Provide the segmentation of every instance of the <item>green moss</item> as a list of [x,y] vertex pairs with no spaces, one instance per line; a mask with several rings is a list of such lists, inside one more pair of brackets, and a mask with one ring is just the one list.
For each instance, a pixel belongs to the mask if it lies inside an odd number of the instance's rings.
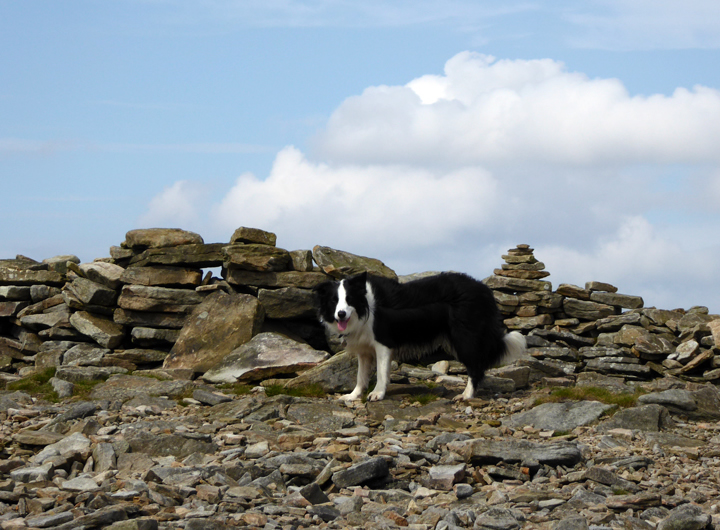
[[227,384],[218,385],[218,389],[226,393],[230,393],[236,395],[245,395],[250,393],[253,387],[251,385],[239,383],[227,383]]
[[320,385],[315,383],[296,388],[287,388],[282,385],[271,385],[265,388],[266,396],[287,395],[295,397],[313,397],[318,398],[325,397],[326,393]]
[[619,408],[625,408],[634,407],[637,403],[637,398],[646,392],[638,388],[632,393],[625,392],[621,393],[615,393],[605,388],[593,387],[570,387],[553,390],[548,396],[544,396],[537,399],[534,404],[536,406],[543,403],[553,402],[576,401],[592,400],[615,406]]
[[56,367],[49,367],[43,370],[32,374],[17,381],[8,384],[7,389],[13,391],[20,391],[25,392],[31,395],[48,401],[55,402],[59,401],[59,397],[49,382],[51,378],[55,376],[56,371]]
[[74,386],[73,391],[73,397],[77,397],[83,400],[88,399],[93,390],[98,384],[103,383],[105,379],[101,380],[81,381],[73,383]]
[[410,397],[409,400],[412,403],[418,403],[422,405],[425,405],[438,399],[437,395],[430,393],[425,393],[416,395]]

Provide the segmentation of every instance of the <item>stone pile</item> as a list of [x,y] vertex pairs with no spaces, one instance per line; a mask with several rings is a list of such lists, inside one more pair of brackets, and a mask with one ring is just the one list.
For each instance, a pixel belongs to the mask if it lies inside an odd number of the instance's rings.
[[628,379],[641,380],[666,375],[676,376],[696,382],[720,380],[720,315],[710,315],[706,307],[670,311],[644,307],[641,296],[619,294],[617,287],[603,282],[594,281],[586,283],[584,288],[563,283],[553,292],[544,264],[535,258],[533,249],[526,245],[519,245],[503,256],[505,263],[484,281],[493,291],[507,327],[528,333],[529,352],[533,359],[544,361],[543,370],[558,377],[576,378],[578,374],[589,372],[621,376]]
[[545,265],[534,257],[534,250],[524,243],[513,249],[509,249],[507,254],[502,256],[505,261],[499,269],[495,269],[493,276],[487,278],[483,281],[493,290],[501,313],[507,317],[505,322],[511,329],[528,330],[553,324],[554,320],[553,314],[561,310],[562,306],[562,296],[552,293],[552,284],[542,279],[550,275],[545,269]]

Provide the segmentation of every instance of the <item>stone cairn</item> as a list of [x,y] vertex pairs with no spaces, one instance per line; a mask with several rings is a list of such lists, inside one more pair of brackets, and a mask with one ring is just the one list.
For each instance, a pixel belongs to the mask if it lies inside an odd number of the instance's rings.
[[534,358],[554,361],[559,369],[567,374],[590,371],[636,379],[648,379],[665,375],[681,376],[694,381],[717,381],[720,377],[720,358],[716,353],[720,322],[703,307],[671,311],[645,307],[642,297],[617,293],[617,287],[598,281],[587,282],[584,288],[563,283],[553,292],[551,282],[544,280],[549,274],[528,245],[522,243],[502,257],[506,262],[484,281],[493,291],[507,328],[527,332],[530,353]]
[[[323,247],[291,252],[277,247],[274,233],[239,227],[228,242],[206,244],[198,234],[176,229],[133,230],[107,257],[83,264],[74,256],[60,256],[39,262],[22,256],[0,261],[0,530],[93,528],[132,529],[323,528],[506,529],[718,528],[720,524],[720,391],[720,318],[703,307],[671,310],[645,308],[641,297],[618,294],[614,286],[600,282],[552,287],[544,267],[527,244],[508,250],[503,265],[484,281],[493,291],[507,327],[527,335],[528,355],[513,365],[490,370],[476,398],[465,404],[451,401],[466,385],[464,369],[455,362],[395,366],[385,402],[344,404],[331,398],[271,397],[269,389],[320,387],[327,393],[349,392],[354,385],[355,365],[339,343],[330,343],[316,320],[311,289],[320,282],[366,270],[392,278],[397,275],[378,260]],[[553,386],[597,387],[616,393],[639,393],[637,406],[609,417],[612,407],[594,400],[534,405]],[[52,402],[15,386],[48,373],[58,401]],[[248,383],[251,393],[236,395],[228,384]],[[411,398],[429,394],[438,399],[426,405]]]

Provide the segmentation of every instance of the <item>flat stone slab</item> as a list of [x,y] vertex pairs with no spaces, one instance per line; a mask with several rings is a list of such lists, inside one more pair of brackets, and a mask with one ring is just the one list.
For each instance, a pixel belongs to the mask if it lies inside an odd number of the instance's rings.
[[598,420],[603,413],[613,408],[611,405],[607,405],[597,401],[580,401],[581,402],[546,403],[539,405],[528,411],[515,414],[503,420],[503,424],[515,428],[520,428],[529,425],[539,429],[561,431],[570,431],[579,426],[586,425]]
[[300,343],[278,333],[269,332],[259,334],[232,352],[210,369],[202,376],[204,380],[214,383],[230,383],[238,381],[242,382],[265,379],[278,375],[296,373],[318,365],[328,357],[327,352],[319,351],[314,349],[308,345]]
[[93,389],[90,398],[94,400],[119,400],[124,402],[139,396],[166,396],[170,398],[180,397],[195,386],[191,381],[160,381],[154,378],[126,375],[115,375],[109,379],[104,383],[100,384]]
[[582,454],[577,444],[572,442],[558,442],[545,444],[532,442],[525,440],[498,440],[476,439],[464,443],[462,449],[466,462],[476,465],[495,464],[502,461],[510,463],[518,463],[533,461],[542,464],[572,466],[582,461]]

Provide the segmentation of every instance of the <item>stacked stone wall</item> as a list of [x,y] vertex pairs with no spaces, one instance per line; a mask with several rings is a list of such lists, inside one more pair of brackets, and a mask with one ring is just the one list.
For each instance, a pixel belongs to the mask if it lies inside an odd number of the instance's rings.
[[[276,246],[276,235],[259,229],[238,228],[227,243],[205,243],[200,235],[177,229],[131,230],[119,246],[110,247],[110,257],[83,264],[74,256],[60,256],[39,262],[22,256],[0,261],[0,378],[7,382],[48,367],[57,367],[57,379],[71,383],[78,378],[105,378],[115,373],[162,369],[175,378],[193,378],[209,370],[208,360],[197,359],[199,350],[232,352],[260,334],[277,333],[319,351],[339,351],[343,345],[329,343],[315,317],[311,288],[329,278],[339,278],[364,270],[396,279],[397,275],[380,261],[320,246],[310,250],[289,251]],[[582,287],[562,283],[553,291],[549,273],[528,245],[519,245],[503,256],[504,263],[484,281],[493,291],[507,327],[527,334],[530,355],[550,375],[574,377],[584,371],[638,380],[669,375],[700,382],[720,380],[720,318],[702,307],[671,311],[644,307],[642,297],[620,294],[615,286],[593,281]],[[208,269],[220,269],[222,278],[215,277]],[[245,333],[236,333],[238,325],[247,327]],[[244,313],[229,317],[236,307]],[[303,360],[302,369],[313,364]]]

